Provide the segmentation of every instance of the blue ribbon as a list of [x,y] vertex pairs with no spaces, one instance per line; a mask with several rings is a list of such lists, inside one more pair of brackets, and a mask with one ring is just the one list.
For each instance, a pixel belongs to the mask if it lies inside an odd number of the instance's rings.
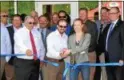
[[73,65],[69,63],[65,63],[66,67],[64,71],[62,80],[66,80],[66,75],[69,70],[69,69],[73,67]]
[[[26,54],[0,54],[0,57],[13,56],[26,56]],[[41,60],[41,62],[44,62],[54,66],[57,67],[59,66],[59,64],[54,62],[51,62],[47,60]],[[35,56],[37,55],[33,55],[31,56]]]
[[0,54],[0,57],[12,56],[25,56],[27,54]]
[[66,67],[64,71],[62,80],[66,80],[66,75],[70,68],[71,69],[75,69],[80,66],[124,66],[124,64],[116,63],[87,63],[77,64],[73,65],[69,63],[65,63],[66,65]]

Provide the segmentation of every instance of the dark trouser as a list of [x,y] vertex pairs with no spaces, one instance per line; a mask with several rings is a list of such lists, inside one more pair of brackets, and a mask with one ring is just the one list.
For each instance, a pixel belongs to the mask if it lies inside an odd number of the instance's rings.
[[[123,70],[121,66],[107,66],[106,68],[107,76],[107,80],[123,80],[122,77],[122,70]],[[110,62],[109,58],[109,54],[108,56],[109,53],[106,52],[105,55],[105,59],[106,63],[109,63]]]
[[[94,80],[100,80],[101,78],[101,68],[102,67],[98,66],[97,65],[94,77]],[[96,58],[96,63],[100,63],[99,55],[97,55]]]
[[108,80],[123,80],[122,77],[122,67],[121,67],[115,66],[117,67],[106,67],[107,73],[108,78],[107,76]]
[[16,80],[38,80],[39,78],[39,72],[40,60],[34,60],[36,61],[32,60],[29,60],[16,58],[15,61],[15,70]]

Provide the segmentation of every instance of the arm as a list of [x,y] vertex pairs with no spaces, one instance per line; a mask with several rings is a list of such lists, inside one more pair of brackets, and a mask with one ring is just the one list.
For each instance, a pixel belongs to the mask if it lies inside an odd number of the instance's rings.
[[97,41],[98,32],[97,31],[97,27],[95,23],[92,23],[92,26],[89,27],[92,27],[91,34],[91,41],[89,51],[90,52],[94,51],[96,47]]
[[[11,54],[12,52],[12,48],[10,39],[9,34],[6,28],[5,30],[5,34],[4,32],[5,36],[5,39],[6,51],[7,54]],[[6,57],[7,63],[9,61],[10,57]]]
[[120,34],[121,32],[121,37],[122,49],[122,55],[121,60],[124,60],[124,22],[121,27],[121,31]]
[[87,52],[89,47],[91,37],[90,34],[86,34],[88,35],[86,36],[84,41],[81,47],[80,45],[80,48],[77,48],[73,50],[71,48],[71,53],[74,54],[83,52]]
[[[22,53],[26,53],[26,52],[28,49],[24,44],[21,37],[20,36],[18,32],[17,31],[14,35],[15,46],[19,48]],[[16,53],[16,52],[15,51],[15,53]]]
[[[47,51],[47,57],[48,55],[52,58],[56,58],[54,59],[58,58],[56,59],[60,58],[59,59],[61,58],[60,53],[61,52],[56,51],[54,47],[55,47],[54,44],[56,42],[52,42],[54,41],[54,37],[50,35],[47,37],[47,49],[48,53]],[[56,45],[56,47],[57,47],[57,46]],[[54,54],[54,55],[53,56],[53,54]]]

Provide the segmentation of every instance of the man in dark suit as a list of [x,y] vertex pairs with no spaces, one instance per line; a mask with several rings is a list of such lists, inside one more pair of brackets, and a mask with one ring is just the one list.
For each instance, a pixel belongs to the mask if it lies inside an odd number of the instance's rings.
[[[88,10],[85,8],[80,8],[79,13],[79,17],[86,25],[88,29],[88,33],[92,34],[91,35],[91,42],[89,48],[89,54],[88,54],[90,62],[95,63],[96,61],[96,55],[95,51],[97,40],[97,27],[95,23],[89,20],[88,19]],[[90,80],[93,80],[95,69],[95,67],[91,67],[90,78]]]
[[[105,7],[102,7],[101,10],[101,20],[97,20],[96,22],[98,30],[98,38],[96,50],[96,63],[105,62],[105,59],[104,54],[105,50],[103,49],[105,49],[104,42],[104,36],[103,38],[104,35],[106,26],[110,23],[110,21],[108,15],[109,9]],[[94,80],[100,80],[101,78],[101,74],[102,76],[102,79],[105,80],[106,80],[106,76],[105,67],[103,67],[97,66],[96,69]],[[102,70],[102,74],[101,73]]]
[[[10,53],[14,54],[14,34],[17,30],[21,28],[22,22],[20,15],[16,14],[12,17],[12,25],[8,27],[7,28],[7,29],[9,33],[11,43],[12,47],[12,52]],[[6,75],[7,77],[6,76],[7,80],[15,80],[15,75],[14,68],[13,64],[14,66],[14,58],[16,57],[12,56],[14,57],[11,57],[8,63],[10,64],[6,64],[5,69]]]
[[[112,7],[109,12],[109,17],[111,21],[111,22],[112,23],[107,26],[110,28],[106,29],[107,34],[106,32],[105,37],[106,35],[105,42],[105,52],[106,50],[105,55],[106,60],[107,64],[109,62],[118,62],[122,64],[124,63],[124,35],[122,30],[121,32],[122,27],[121,26],[122,22],[119,18],[120,14],[119,8],[117,7]],[[110,67],[106,67],[107,72],[108,80],[123,80],[121,74],[122,76],[122,67],[118,66],[113,67],[109,66]]]
[[[39,29],[38,29],[41,34],[43,43],[45,48],[45,54],[46,56],[47,48],[46,41],[46,37],[49,35],[50,31],[48,28],[49,26],[49,21],[47,17],[48,16],[42,15],[39,17]],[[39,68],[41,68],[40,72],[41,74],[41,78],[44,78],[43,79],[44,80],[48,80],[47,77],[47,70],[45,66],[46,65],[41,65],[41,67]],[[42,80],[42,79],[41,79],[41,80]]]

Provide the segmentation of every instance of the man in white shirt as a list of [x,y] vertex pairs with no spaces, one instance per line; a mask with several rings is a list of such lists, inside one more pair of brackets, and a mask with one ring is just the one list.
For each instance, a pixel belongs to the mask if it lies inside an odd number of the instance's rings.
[[35,29],[34,28],[35,22],[33,17],[29,16],[28,16],[25,18],[24,27],[20,29],[15,33],[14,38],[15,43],[14,48],[15,54],[27,54],[24,56],[17,56],[17,58],[15,60],[15,68],[16,76],[16,80],[38,80],[39,76],[39,72],[40,60],[44,60],[45,51],[42,40],[40,33]]
[[[11,44],[8,31],[7,31],[6,27],[1,25],[0,29],[1,27],[1,41],[0,39],[1,43],[1,53],[0,54],[11,54]],[[10,58],[11,57],[2,57],[1,55],[0,60],[0,66],[1,64],[0,69],[0,80],[2,79],[2,77],[4,70],[6,62],[8,62]]]
[[58,63],[59,65],[58,67],[52,66],[48,64],[47,66],[48,72],[48,80],[62,80],[62,75],[64,68],[64,63],[63,58],[62,56],[64,52],[62,51],[67,48],[67,40],[68,38],[66,34],[65,33],[67,25],[67,24],[66,20],[63,19],[58,21],[57,30],[49,34],[47,38],[47,55],[46,53],[47,58],[49,61]]
[[[11,54],[14,54],[14,33],[21,28],[22,24],[21,16],[17,14],[15,14],[14,16],[13,14],[12,21],[12,25],[8,27],[7,26],[7,30],[8,30],[11,43],[12,48],[11,52],[12,50]],[[15,80],[15,75],[14,66],[14,62],[15,56],[12,56],[8,62],[8,64],[6,64],[5,69],[6,75],[6,79],[9,80]]]

